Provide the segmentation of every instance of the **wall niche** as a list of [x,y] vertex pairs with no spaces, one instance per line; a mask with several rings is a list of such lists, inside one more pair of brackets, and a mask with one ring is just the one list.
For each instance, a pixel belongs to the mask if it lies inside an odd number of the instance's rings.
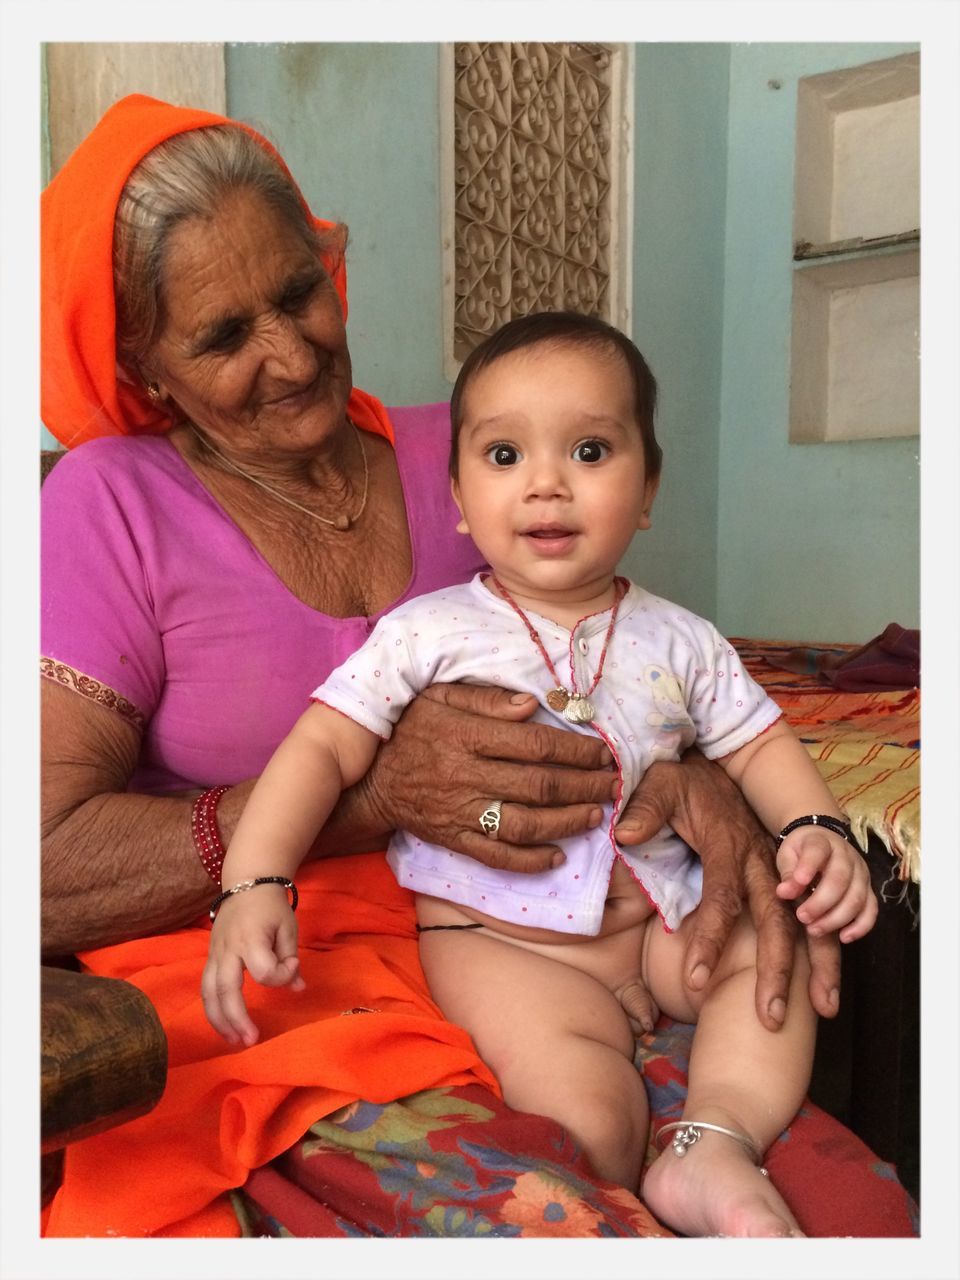
[[798,81],[794,214],[794,259],[789,440],[796,442],[855,440],[914,435],[919,432],[919,278],[920,274],[919,159],[919,54],[912,53]]

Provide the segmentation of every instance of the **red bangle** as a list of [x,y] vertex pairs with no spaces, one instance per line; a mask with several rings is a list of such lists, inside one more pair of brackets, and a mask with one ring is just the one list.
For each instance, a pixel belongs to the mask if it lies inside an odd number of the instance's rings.
[[219,785],[206,791],[197,798],[193,806],[191,824],[192,837],[204,869],[217,887],[221,885],[222,869],[226,851],[222,841],[216,819],[217,805],[223,794],[230,789],[230,785]]

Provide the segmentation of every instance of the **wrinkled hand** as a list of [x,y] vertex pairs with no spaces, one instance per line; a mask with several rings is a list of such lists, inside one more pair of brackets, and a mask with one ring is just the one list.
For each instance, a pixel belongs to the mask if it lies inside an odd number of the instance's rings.
[[846,943],[864,936],[875,924],[879,906],[871,885],[868,867],[863,857],[846,840],[825,828],[811,825],[795,829],[782,843],[776,855],[776,863],[782,880],[776,892],[784,900],[802,899],[795,915],[812,937],[838,932],[841,943]]
[[201,993],[206,1015],[212,1026],[231,1044],[241,1043],[248,1048],[258,1040],[259,1032],[249,1015],[242,993],[245,969],[257,983],[267,986],[290,986],[291,990],[303,990],[306,984],[299,974],[296,919],[288,904],[285,889],[266,884],[224,900],[218,912],[211,933],[208,957],[201,979]]
[[[703,861],[703,896],[684,962],[684,983],[693,991],[702,990],[712,974],[745,900],[758,936],[756,1007],[761,1023],[771,1030],[778,1030],[784,1020],[794,962],[797,928],[793,914],[777,896],[778,877],[773,856],[774,844],[736,787],[719,766],[710,763],[697,750],[690,750],[679,763],[658,762],[650,767],[626,806],[615,834],[623,845],[641,844],[669,824]],[[806,933],[806,942],[811,968],[809,991],[812,1004],[821,1017],[834,1017],[839,1007],[840,961],[837,935],[812,936]]]
[[[603,804],[615,797],[616,785],[609,751],[600,739],[544,725],[523,723],[537,707],[535,698],[492,687],[437,683],[418,696],[404,712],[390,740],[381,747],[369,772],[360,784],[387,829],[405,829],[420,838],[471,857],[488,866],[533,874],[561,864],[565,856],[552,842],[600,824]],[[480,830],[479,817],[492,800],[503,801],[498,839],[491,839]]]

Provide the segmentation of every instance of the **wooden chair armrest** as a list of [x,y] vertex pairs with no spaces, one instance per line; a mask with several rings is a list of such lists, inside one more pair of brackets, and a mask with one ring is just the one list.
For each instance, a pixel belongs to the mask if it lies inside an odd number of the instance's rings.
[[43,965],[41,971],[41,1151],[48,1153],[149,1111],[160,1099],[167,1079],[167,1040],[149,998],[130,983]]
[[49,450],[41,450],[40,457],[40,467],[41,485],[50,473],[58,461],[64,456],[67,450],[58,448]]

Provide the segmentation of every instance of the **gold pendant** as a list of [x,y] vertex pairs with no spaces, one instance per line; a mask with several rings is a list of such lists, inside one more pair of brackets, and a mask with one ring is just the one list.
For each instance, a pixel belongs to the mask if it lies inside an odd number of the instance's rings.
[[573,694],[563,711],[564,718],[573,723],[587,723],[593,720],[595,715],[595,708],[589,699],[579,694]]
[[551,709],[559,713],[564,711],[568,704],[570,699],[569,693],[561,687],[549,691],[546,696],[546,702]]

